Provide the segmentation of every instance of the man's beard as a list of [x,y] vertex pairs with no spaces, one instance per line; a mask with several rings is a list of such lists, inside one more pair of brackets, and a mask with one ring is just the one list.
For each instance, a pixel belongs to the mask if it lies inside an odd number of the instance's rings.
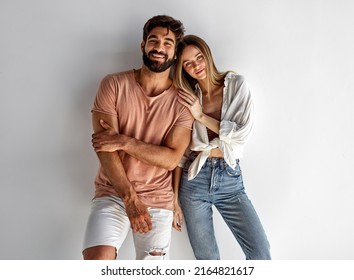
[[144,51],[143,56],[143,61],[145,66],[149,68],[148,69],[154,72],[159,73],[163,72],[169,68],[174,64],[175,60],[176,59],[169,59],[162,63],[155,61],[152,60],[147,56],[154,53],[157,54],[162,54],[155,51],[152,51],[147,54]]

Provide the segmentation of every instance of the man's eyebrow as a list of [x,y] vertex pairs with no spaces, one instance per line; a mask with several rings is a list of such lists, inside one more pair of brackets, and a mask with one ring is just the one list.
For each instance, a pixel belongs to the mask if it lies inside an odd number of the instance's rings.
[[167,38],[169,37],[165,38],[166,41],[171,41],[169,42],[175,43],[175,40],[171,38]]
[[152,38],[156,39],[158,37],[155,35],[150,35],[146,38],[148,39]]

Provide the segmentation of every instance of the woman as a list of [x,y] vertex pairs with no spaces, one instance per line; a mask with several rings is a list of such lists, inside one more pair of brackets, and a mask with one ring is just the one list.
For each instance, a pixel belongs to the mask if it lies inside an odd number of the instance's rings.
[[174,82],[177,88],[181,88],[179,96],[181,103],[188,107],[195,120],[193,127],[191,144],[179,166],[174,172],[175,210],[173,227],[181,231],[182,219],[182,207],[188,234],[196,259],[220,259],[219,251],[214,232],[212,206],[214,205],[220,213],[241,247],[247,259],[270,259],[269,243],[261,223],[255,210],[245,191],[238,159],[242,157],[243,148],[252,126],[252,102],[249,90],[243,77],[232,72],[219,72],[215,66],[209,47],[200,37],[189,35],[184,37],[177,50],[176,68],[174,74]]

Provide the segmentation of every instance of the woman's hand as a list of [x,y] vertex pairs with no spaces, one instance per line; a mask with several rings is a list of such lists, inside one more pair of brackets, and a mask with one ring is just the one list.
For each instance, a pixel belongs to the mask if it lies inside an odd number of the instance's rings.
[[174,205],[174,209],[173,226],[176,230],[181,232],[183,221],[183,215],[182,210],[178,202],[175,202]]
[[189,109],[191,113],[196,120],[200,120],[203,116],[204,114],[202,110],[202,107],[200,103],[199,99],[195,94],[189,93],[183,91],[179,91],[178,96],[178,101]]

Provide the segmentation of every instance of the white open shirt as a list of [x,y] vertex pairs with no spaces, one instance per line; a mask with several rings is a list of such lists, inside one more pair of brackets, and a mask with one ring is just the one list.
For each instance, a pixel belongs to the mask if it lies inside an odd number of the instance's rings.
[[[230,72],[226,76],[224,81],[223,98],[222,104],[219,137],[209,141],[206,127],[198,121],[194,121],[193,125],[192,138],[190,145],[178,166],[183,167],[191,151],[201,151],[190,166],[188,173],[188,180],[195,178],[209,156],[211,150],[218,147],[223,153],[225,162],[232,168],[236,168],[237,160],[243,156],[243,149],[252,128],[253,116],[252,118],[253,106],[250,91],[245,81],[243,76]],[[196,93],[202,104],[202,93],[198,83],[196,86]]]

